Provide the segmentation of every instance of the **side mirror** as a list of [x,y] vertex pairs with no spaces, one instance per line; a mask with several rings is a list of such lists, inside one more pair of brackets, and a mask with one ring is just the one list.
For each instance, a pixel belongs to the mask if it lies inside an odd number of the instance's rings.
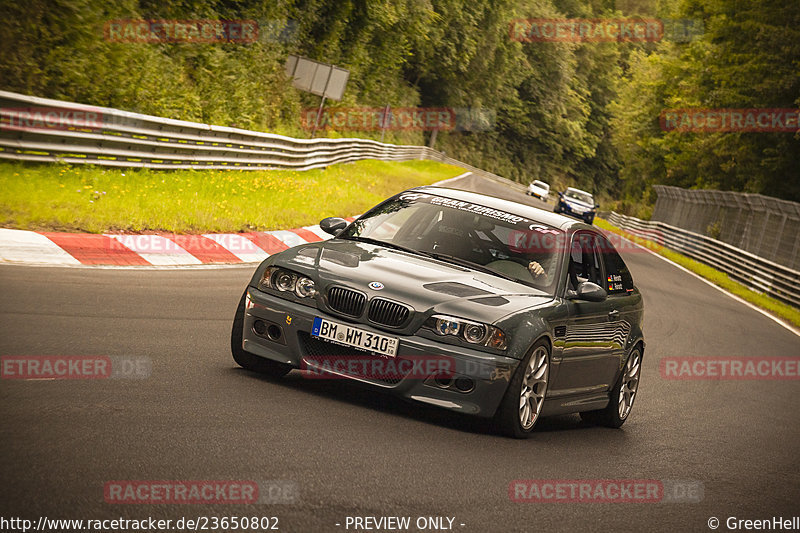
[[575,299],[583,300],[591,302],[604,302],[607,298],[607,294],[605,290],[598,285],[591,282],[583,282],[578,285],[577,291],[571,295]]
[[338,235],[339,233],[347,227],[348,223],[347,221],[341,218],[335,217],[327,217],[320,222],[320,229],[325,232],[334,236]]

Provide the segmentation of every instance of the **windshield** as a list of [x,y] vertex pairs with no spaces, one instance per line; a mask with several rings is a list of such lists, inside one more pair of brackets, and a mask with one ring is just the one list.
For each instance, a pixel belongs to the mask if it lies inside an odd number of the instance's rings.
[[581,192],[573,190],[568,189],[565,193],[565,197],[572,199],[588,204],[593,204],[593,199],[591,195]]
[[523,217],[463,201],[422,193],[405,193],[374,208],[353,223],[339,238],[381,243],[515,281],[554,294],[559,272],[561,244],[565,237],[563,231]]
[[537,180],[538,181],[534,181],[533,184],[534,186],[545,190],[549,190],[549,186],[548,184]]

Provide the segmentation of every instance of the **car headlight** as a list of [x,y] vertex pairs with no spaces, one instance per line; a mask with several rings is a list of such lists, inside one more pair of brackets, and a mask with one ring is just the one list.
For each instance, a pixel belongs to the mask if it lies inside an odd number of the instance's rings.
[[457,337],[469,343],[498,349],[505,350],[507,346],[505,334],[499,328],[486,324],[470,321],[464,319],[441,315],[432,315],[423,325],[424,328],[429,329],[439,335],[444,336],[448,335]]
[[285,271],[278,271],[272,279],[274,286],[277,290],[282,291],[288,292],[294,290],[296,284],[297,276],[291,272]]
[[481,324],[468,324],[464,329],[464,338],[469,342],[475,344],[480,344],[485,341],[488,333],[488,329],[485,325]]
[[278,267],[269,267],[263,272],[259,285],[259,289],[268,288],[284,292],[291,292],[301,298],[310,298],[316,296],[316,290],[314,280],[296,273],[289,270]]
[[315,282],[309,278],[301,276],[297,279],[295,289],[295,293],[300,297],[312,297],[316,295]]

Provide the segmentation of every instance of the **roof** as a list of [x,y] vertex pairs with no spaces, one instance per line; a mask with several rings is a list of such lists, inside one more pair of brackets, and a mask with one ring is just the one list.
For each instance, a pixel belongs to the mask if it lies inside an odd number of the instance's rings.
[[582,193],[593,197],[593,194],[589,192],[573,187],[568,187],[567,190],[570,190]]

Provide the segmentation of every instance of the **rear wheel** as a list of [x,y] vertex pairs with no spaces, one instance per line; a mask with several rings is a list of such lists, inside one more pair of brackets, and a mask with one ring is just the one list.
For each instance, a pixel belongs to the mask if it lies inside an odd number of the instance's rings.
[[528,355],[519,365],[510,383],[496,415],[495,421],[498,429],[501,433],[514,438],[525,438],[529,437],[539,419],[546,395],[549,376],[549,360],[550,353],[549,346],[546,340],[540,340],[533,347]]
[[245,291],[241,298],[234,317],[231,335],[231,350],[234,361],[245,369],[275,378],[281,378],[293,368],[289,365],[259,357],[242,349],[245,306],[247,291]]
[[580,413],[582,419],[587,422],[614,428],[618,428],[622,426],[630,413],[638,390],[641,370],[642,355],[641,346],[637,345],[632,351],[610,397],[609,404],[605,409]]

